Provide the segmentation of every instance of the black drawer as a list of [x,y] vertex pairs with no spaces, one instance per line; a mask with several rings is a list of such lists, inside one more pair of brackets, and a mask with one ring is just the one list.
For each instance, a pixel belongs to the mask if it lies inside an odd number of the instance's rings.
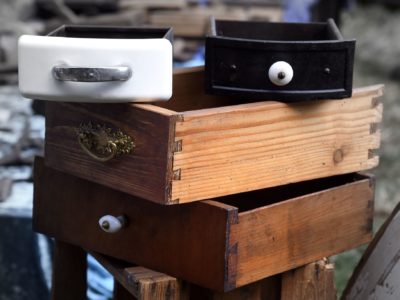
[[[352,96],[352,80],[355,40],[344,40],[332,19],[325,23],[298,24],[294,23],[270,23],[227,21],[218,21],[212,20],[212,35],[206,38],[206,89],[207,93],[243,96],[253,98],[264,98],[285,101],[297,101],[315,99],[338,99]],[[277,69],[271,70],[276,62]],[[291,71],[293,76],[289,79]]]

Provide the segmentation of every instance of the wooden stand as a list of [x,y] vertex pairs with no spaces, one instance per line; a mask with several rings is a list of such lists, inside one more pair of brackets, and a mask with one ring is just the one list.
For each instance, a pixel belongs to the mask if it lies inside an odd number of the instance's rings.
[[[324,259],[281,274],[261,280],[252,284],[239,288],[227,293],[216,292],[182,281],[170,276],[140,266],[136,266],[93,252],[89,252],[101,265],[111,273],[115,280],[114,291],[114,300],[136,299],[141,300],[162,300],[166,299],[183,300],[256,300],[310,300],[314,299],[323,300],[331,300],[336,299],[336,293],[333,274],[334,266]],[[52,296],[53,300],[75,299],[77,300],[86,299],[86,252],[79,247],[55,240]]]
[[[319,101],[289,105],[268,101],[233,105],[228,98],[204,95],[204,73],[202,69],[190,69],[174,73],[174,97],[164,106],[137,104],[117,105],[113,106],[63,103],[46,103],[46,158],[36,160],[33,229],[56,239],[52,300],[86,299],[86,251],[90,252],[115,278],[115,299],[219,299],[228,300],[251,299],[283,300],[336,299],[332,267],[326,260],[313,261],[354,248],[371,240],[374,196],[373,178],[352,172],[364,171],[379,164],[374,150],[379,148],[380,134],[377,124],[381,121],[382,106],[376,98],[382,94],[382,85],[354,90],[352,98],[332,101]],[[106,162],[94,160],[81,145],[80,125],[89,122],[99,128],[99,132],[85,129],[84,136],[91,136],[95,151],[104,144],[103,135],[114,144],[111,133],[118,129],[124,137],[133,137],[136,146],[133,153]],[[100,220],[112,216],[121,231],[110,231],[110,224]],[[117,258],[162,271],[169,275],[121,262]],[[106,257],[93,251],[112,256]]]

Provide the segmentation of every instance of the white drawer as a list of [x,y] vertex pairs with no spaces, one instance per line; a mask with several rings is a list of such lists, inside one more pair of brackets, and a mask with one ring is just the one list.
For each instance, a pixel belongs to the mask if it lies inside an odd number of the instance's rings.
[[145,102],[167,100],[172,96],[172,70],[173,66],[172,45],[170,40],[171,30],[167,29],[115,27],[64,26],[47,36],[37,36],[23,35],[19,41],[19,87],[23,96],[36,99],[71,102]]

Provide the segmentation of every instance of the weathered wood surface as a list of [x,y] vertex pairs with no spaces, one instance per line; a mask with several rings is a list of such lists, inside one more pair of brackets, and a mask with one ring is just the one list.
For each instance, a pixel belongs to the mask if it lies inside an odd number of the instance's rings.
[[[171,160],[170,151],[171,144],[170,139],[171,119],[169,115],[164,114],[164,109],[147,110],[146,108],[135,108],[130,105],[118,104],[108,104],[98,105],[46,102],[46,138],[45,142],[46,164],[57,169],[97,182],[119,190],[133,193],[152,201],[157,202],[165,201],[169,198],[168,183],[173,178],[170,170]],[[130,155],[117,158],[105,163],[100,163],[87,155],[81,148],[78,141],[77,130],[81,123],[90,123],[97,124],[105,124],[110,127],[120,129],[134,140],[135,148]]]
[[133,266],[121,261],[92,252],[89,253],[107,270],[111,273],[116,281],[117,281],[137,299],[140,300],[162,300],[166,299],[173,300],[177,300],[181,299],[181,292],[182,288],[178,279],[162,273],[158,272],[139,266]]
[[[96,253],[90,252],[102,266],[108,270],[114,278],[115,282],[116,292],[121,297],[117,299],[164,300],[171,299],[182,300],[280,300],[281,276],[270,277],[246,286],[234,290],[226,293],[213,291],[190,283],[181,281],[176,278],[143,267],[137,266]],[[131,295],[130,298],[127,292]]]
[[[380,145],[380,132],[377,126],[382,116],[382,104],[375,99],[382,94],[382,85],[353,90],[353,98],[333,101],[328,100],[287,104],[270,101],[243,104],[244,100],[204,95],[203,68],[192,69],[176,71],[174,78],[174,94],[172,99],[166,103],[154,105],[148,104],[111,104],[94,104],[48,103],[46,115],[46,165],[57,169],[151,201],[166,204],[178,204],[324,177],[370,169],[378,165],[378,157],[373,153]],[[122,130],[134,139],[136,147],[132,153],[105,163],[95,161],[81,149],[77,140],[76,128],[82,123],[88,122],[105,124]]]
[[301,181],[370,169],[378,165],[378,157],[372,152],[380,146],[380,131],[376,129],[376,124],[381,122],[382,104],[377,103],[376,98],[382,94],[382,86],[375,86],[365,90],[355,90],[353,98],[341,100],[288,104],[273,102],[261,102],[187,112],[182,113],[182,119],[177,121],[175,129],[175,141],[180,143],[180,149],[174,153],[173,164],[174,173],[179,175],[173,178],[172,185],[171,198],[180,203],[286,184]]
[[[229,225],[237,214],[237,209],[228,205],[211,201],[197,202],[192,205],[166,206],[158,205],[91,182],[44,167],[42,160],[37,159],[35,165],[35,182],[33,226],[35,230],[79,246],[117,258],[175,276],[197,284],[218,290],[223,290],[227,281],[225,270],[227,255],[226,242],[229,238]],[[98,220],[105,215],[125,215],[128,219],[128,226],[115,234],[106,233],[98,226]],[[234,276],[229,282],[234,285]]]
[[[115,260],[97,253],[94,253],[95,258],[110,272],[116,281],[117,291],[121,294],[125,293],[121,289],[123,287],[138,299],[161,300],[167,299],[188,300],[290,300],[332,300],[336,299],[336,291],[334,283],[334,265],[329,263],[326,258],[272,277],[266,278],[251,284],[236,289],[226,293],[212,291],[186,282],[181,282],[176,278],[141,267],[132,266],[128,263]],[[165,292],[166,281],[173,286],[172,291]],[[146,286],[146,290],[145,295],[138,292],[142,286]],[[134,299],[126,295],[124,299]]]
[[217,18],[227,19],[244,20],[248,19],[248,16],[242,8],[230,8],[217,6],[215,7],[198,6],[196,7],[190,7],[179,10],[163,11],[155,11],[149,14],[149,23],[155,26],[163,27],[170,26],[174,28],[174,35],[178,36],[203,38],[208,29],[210,17],[214,16]]
[[[238,225],[232,225],[232,238],[238,241],[237,274],[236,285],[241,286],[260,279],[298,267],[327,256],[353,248],[358,244],[368,243],[371,239],[374,195],[373,181],[363,180],[335,188],[328,189],[321,192],[298,197],[282,202],[269,205],[250,211],[240,213]],[[243,198],[245,202],[251,200]]]
[[211,5],[207,6],[203,5],[184,6],[179,10],[159,10],[149,11],[148,18],[149,23],[155,26],[170,26],[174,28],[174,35],[184,37],[203,39],[204,35],[208,33],[210,25],[210,17],[213,16],[217,19],[236,20],[258,20],[276,22],[282,21],[283,13],[283,9],[277,5],[273,6],[267,6],[257,7],[247,5],[246,9],[240,6],[226,5]]
[[328,263],[326,259],[321,260],[287,272],[282,275],[282,287],[281,300],[333,300],[337,299],[336,294],[336,290],[334,280],[334,265]]
[[[171,275],[214,290],[228,291],[308,263],[355,247],[371,239],[373,200],[373,185],[368,177],[353,174],[262,190],[184,205],[168,206],[157,205],[130,195],[44,167],[42,160],[37,160],[35,167],[35,191],[33,224],[35,230],[79,246]],[[109,214],[116,216],[123,215],[128,219],[127,227],[114,234],[104,233],[98,225],[99,218]]]
[[364,254],[359,264],[356,268],[344,292],[342,299],[351,300],[395,300],[400,299],[400,203],[385,223],[378,232]]
[[186,6],[186,1],[184,0],[120,0],[118,4],[120,8],[126,9],[130,9],[135,8],[133,9],[142,8],[152,8],[150,9],[159,8],[182,8]]
[[54,247],[54,253],[53,272],[51,298],[53,300],[87,300],[86,293],[87,288],[86,273],[87,268],[86,253],[79,247],[56,240]]

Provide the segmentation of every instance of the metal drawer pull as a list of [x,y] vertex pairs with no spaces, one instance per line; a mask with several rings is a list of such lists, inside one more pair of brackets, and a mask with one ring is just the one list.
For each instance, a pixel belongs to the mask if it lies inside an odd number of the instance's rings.
[[127,81],[132,75],[131,69],[127,66],[107,67],[95,68],[91,68],[75,67],[62,65],[53,67],[52,71],[54,79],[61,81],[86,82],[98,82],[121,81]]
[[108,233],[115,233],[119,231],[124,227],[125,227],[127,223],[126,218],[125,216],[121,216],[115,217],[111,215],[105,215],[99,219],[99,224],[102,230]]
[[109,128],[104,125],[94,125],[91,123],[86,124],[81,124],[77,131],[79,144],[84,152],[94,159],[101,162],[105,162],[124,154],[128,154],[132,152],[135,146],[131,137],[123,133],[121,130]]
[[271,66],[268,72],[269,79],[270,79],[272,83],[278,86],[282,86],[286,85],[290,83],[293,77],[293,69],[290,64],[284,61],[278,61],[271,65]]

